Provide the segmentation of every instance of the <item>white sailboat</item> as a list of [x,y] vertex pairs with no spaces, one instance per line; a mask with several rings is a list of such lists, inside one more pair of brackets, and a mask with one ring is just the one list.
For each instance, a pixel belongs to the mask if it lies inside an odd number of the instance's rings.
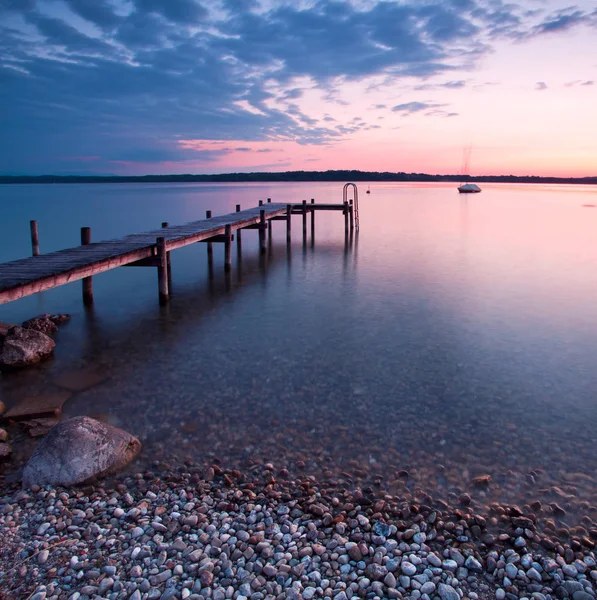
[[480,187],[477,185],[473,183],[467,183],[459,186],[458,189],[459,193],[478,193],[482,191]]
[[[469,146],[464,149],[462,172],[464,177],[468,177],[469,169],[470,157],[472,148],[473,147]],[[482,191],[480,187],[473,183],[462,183],[458,188],[459,193],[479,193]]]

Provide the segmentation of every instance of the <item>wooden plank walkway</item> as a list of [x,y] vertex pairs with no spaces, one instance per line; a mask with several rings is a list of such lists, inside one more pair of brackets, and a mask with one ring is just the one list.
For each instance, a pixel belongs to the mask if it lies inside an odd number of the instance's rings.
[[[119,267],[145,260],[158,260],[157,238],[165,237],[165,248],[166,252],[194,243],[225,235],[228,225],[230,232],[260,224],[262,210],[266,221],[287,214],[287,204],[267,203],[262,206],[189,223],[126,236],[121,238],[98,242],[0,264],[0,305],[27,296],[82,279]],[[150,263],[159,267],[159,263]]]

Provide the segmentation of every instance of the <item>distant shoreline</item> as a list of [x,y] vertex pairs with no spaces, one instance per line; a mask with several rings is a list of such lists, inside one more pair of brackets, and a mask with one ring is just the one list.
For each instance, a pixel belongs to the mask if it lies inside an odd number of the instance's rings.
[[597,176],[575,178],[569,177],[517,176],[510,175],[488,176],[437,175],[419,173],[398,173],[334,170],[336,171],[302,171],[276,172],[236,173],[201,175],[182,174],[134,176],[54,175],[26,176],[0,176],[0,184],[95,183],[202,183],[295,182],[344,182],[348,181],[363,182],[463,182],[514,183],[579,184],[597,185]]

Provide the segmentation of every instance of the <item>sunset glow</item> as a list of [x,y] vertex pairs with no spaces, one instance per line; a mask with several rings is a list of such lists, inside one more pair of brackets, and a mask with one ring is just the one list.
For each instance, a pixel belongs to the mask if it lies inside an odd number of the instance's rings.
[[583,0],[572,6],[560,0],[527,1],[516,4],[489,0],[380,2],[375,0],[236,3],[226,0],[208,4],[193,0],[120,1],[34,0],[0,5],[3,51],[0,57],[0,76],[2,80],[0,174],[145,174],[347,169],[440,173],[461,173],[464,147],[472,147],[469,173],[562,176],[597,176],[597,60],[594,49],[597,30],[597,4]]

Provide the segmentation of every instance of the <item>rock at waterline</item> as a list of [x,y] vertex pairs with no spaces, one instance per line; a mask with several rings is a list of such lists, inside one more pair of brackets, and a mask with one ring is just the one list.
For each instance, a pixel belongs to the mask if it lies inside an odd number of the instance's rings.
[[131,461],[140,452],[141,444],[138,439],[123,430],[87,417],[76,417],[55,425],[40,443],[35,452],[23,470],[23,489],[33,486],[54,485],[73,486],[84,482],[94,477],[99,477],[118,471]]
[[48,357],[52,352],[55,346],[55,342],[49,337],[43,333],[30,329],[15,326],[7,330],[6,334],[0,337],[0,369],[11,369],[18,368],[34,364]]
[[70,320],[70,315],[64,314],[58,314],[54,315],[50,314],[42,314],[27,320],[22,324],[23,328],[35,330],[49,335],[57,331],[57,326]]
[[108,377],[106,373],[96,368],[83,368],[83,369],[61,372],[53,382],[54,384],[75,392],[83,391],[104,382]]
[[51,418],[40,418],[32,419],[22,422],[23,427],[26,429],[29,436],[34,437],[40,437],[47,434],[51,428],[52,428],[60,421],[56,418],[49,417]]
[[7,419],[21,419],[44,415],[58,415],[62,410],[62,405],[73,395],[69,392],[56,392],[56,393],[38,396],[27,397],[21,400],[3,416]]
[[0,322],[0,338],[1,338],[5,337],[8,332],[11,328],[16,327],[14,326],[16,325],[3,322]]

